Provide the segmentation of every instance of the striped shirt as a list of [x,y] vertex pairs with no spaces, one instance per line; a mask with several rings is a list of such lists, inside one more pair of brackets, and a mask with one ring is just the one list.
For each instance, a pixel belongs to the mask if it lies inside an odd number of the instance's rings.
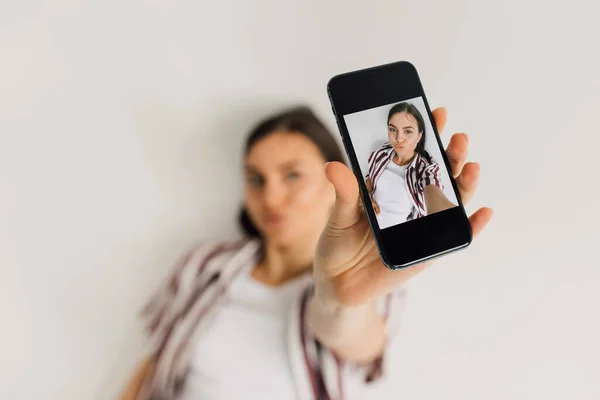
[[[243,269],[258,261],[261,245],[259,241],[243,241],[234,243],[204,243],[196,246],[179,260],[169,278],[152,297],[142,312],[152,344],[152,354],[156,361],[154,375],[146,377],[137,400],[170,400],[179,398],[188,373],[192,346],[194,341],[201,340],[215,314],[227,296],[228,287]],[[356,393],[370,381],[378,378],[382,370],[382,358],[366,368],[346,363],[329,350],[318,343],[307,324],[308,303],[313,289],[312,283],[302,290],[301,294],[289,311],[288,324],[288,354],[299,400],[345,400],[344,393]],[[381,310],[387,320],[389,336],[398,329],[400,315],[404,307],[404,290],[400,289],[381,299]]]
[[[405,176],[406,186],[413,204],[413,208],[407,219],[410,220],[420,218],[427,215],[426,205],[424,195],[424,188],[430,185],[434,185],[444,189],[441,179],[440,165],[431,158],[428,153],[422,154],[416,153],[413,159],[406,169]],[[377,183],[383,172],[396,154],[390,142],[384,144],[381,148],[371,153],[368,160],[368,174],[365,179],[370,178],[373,194],[377,187]]]

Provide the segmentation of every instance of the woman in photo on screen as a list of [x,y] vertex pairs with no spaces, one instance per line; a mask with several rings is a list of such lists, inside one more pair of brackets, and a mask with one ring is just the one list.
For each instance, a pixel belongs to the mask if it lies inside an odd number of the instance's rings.
[[[342,152],[333,136],[309,109],[303,107],[286,111],[267,119],[252,130],[246,142],[243,160],[245,180],[243,206],[239,221],[247,238],[236,241],[198,244],[183,256],[146,305],[143,314],[152,344],[121,396],[121,400],[181,400],[296,399],[300,400],[343,399],[351,391],[354,398],[383,373],[382,356],[396,329],[403,305],[403,283],[431,263],[396,271],[389,270],[382,263],[365,215],[360,206],[358,184],[354,175],[343,163]],[[466,163],[466,145],[454,136],[447,150],[455,172],[465,177],[459,186],[464,202],[476,191],[478,172],[473,163]],[[480,233],[492,216],[491,209],[483,208],[470,217],[474,234]],[[445,121],[445,109],[434,111],[440,131]]]
[[371,153],[368,160],[368,174],[365,179],[367,188],[380,228],[382,229],[457,206],[444,195],[440,166],[425,149],[426,135],[424,119],[420,112],[413,104],[403,102],[393,106],[389,111],[387,120],[388,140],[381,148]]

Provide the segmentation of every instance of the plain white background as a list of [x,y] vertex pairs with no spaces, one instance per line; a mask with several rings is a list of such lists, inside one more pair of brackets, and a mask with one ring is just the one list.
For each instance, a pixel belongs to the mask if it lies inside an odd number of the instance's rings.
[[540,0],[474,1],[280,1],[270,0],[215,2],[148,0],[142,1],[41,0],[1,2],[0,11],[0,399],[113,399],[143,351],[134,320],[136,312],[179,254],[198,238],[227,238],[237,233],[233,216],[240,203],[240,142],[250,125],[268,113],[299,101],[311,104],[333,129],[334,125],[325,90],[326,81],[337,73],[403,59],[416,64],[432,107],[444,105],[450,110],[446,132],[466,131],[471,135],[470,156],[482,164],[480,190],[468,209],[488,204],[496,209],[495,220],[470,249],[448,257],[409,283],[410,297],[403,328],[393,351],[392,382],[374,398],[407,399],[600,399],[600,290],[598,178],[600,79],[598,5],[590,1],[549,2]]
[[[355,150],[361,171],[362,176],[366,176],[368,172],[368,159],[371,153],[379,149],[384,143],[389,142],[387,127],[387,118],[390,110],[396,103],[378,107],[350,114],[344,115],[343,117]],[[432,123],[428,115],[423,99],[419,97],[405,100],[407,102],[414,105],[419,111],[424,118],[426,136],[425,145],[426,151],[432,156],[434,160],[440,164],[442,180],[446,197],[455,204],[459,204],[451,184],[448,171],[445,167],[442,156],[433,131]]]

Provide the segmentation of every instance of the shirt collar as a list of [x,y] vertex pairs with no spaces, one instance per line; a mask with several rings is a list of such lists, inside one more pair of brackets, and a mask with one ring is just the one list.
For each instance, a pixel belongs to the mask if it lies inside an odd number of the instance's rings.
[[[421,161],[421,157],[423,157],[417,152],[415,152],[415,157],[414,155],[413,159],[407,167],[408,168],[412,169],[416,169],[417,168],[417,164]],[[388,159],[390,162],[394,162],[392,160],[395,155],[395,151],[392,146],[390,150]]]
[[418,152],[415,152],[415,155],[413,159],[409,165],[410,168],[416,168],[418,163],[420,162],[421,156]]

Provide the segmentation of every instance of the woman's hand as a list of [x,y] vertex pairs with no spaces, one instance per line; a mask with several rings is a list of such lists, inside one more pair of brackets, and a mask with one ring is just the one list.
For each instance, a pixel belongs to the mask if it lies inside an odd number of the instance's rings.
[[374,211],[376,215],[379,215],[380,213],[381,212],[377,202],[376,202],[372,196],[371,197],[371,201],[373,208]]
[[366,177],[366,185],[370,200],[372,204],[375,214],[378,215],[380,214],[380,209],[377,202],[375,200],[373,194],[373,186],[370,177]]
[[[316,296],[321,303],[336,306],[355,306],[367,304],[401,285],[433,263],[429,261],[415,266],[395,271],[390,270],[383,265],[365,214],[361,209],[358,185],[354,175],[344,164],[333,162],[326,165],[326,174],[336,191],[336,203],[327,225],[320,238],[315,259]],[[452,138],[446,151],[450,162],[453,174],[457,181],[461,197],[465,204],[471,199],[477,187],[479,175],[479,165],[475,163],[466,163],[468,144],[468,137],[464,134],[455,134]],[[493,211],[488,208],[481,208],[469,217],[474,236],[478,235],[490,221]],[[446,109],[441,108],[432,111],[439,133],[443,130],[446,120]]]

